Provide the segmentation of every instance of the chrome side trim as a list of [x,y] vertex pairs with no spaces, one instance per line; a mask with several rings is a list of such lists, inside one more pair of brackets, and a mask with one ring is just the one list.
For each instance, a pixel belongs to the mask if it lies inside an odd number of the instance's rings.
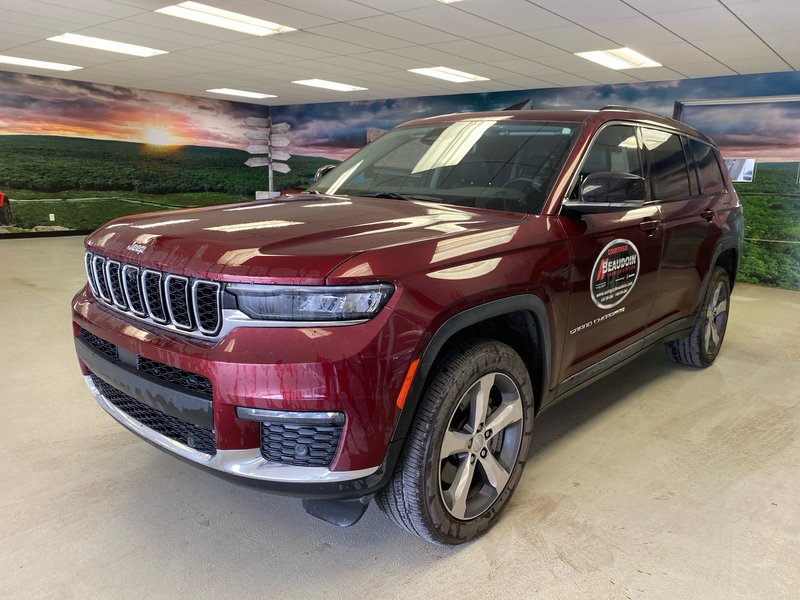
[[345,420],[344,414],[340,412],[326,412],[286,411],[263,409],[244,407],[236,407],[236,416],[241,419],[262,422],[284,422],[318,424],[343,424]]
[[324,467],[299,467],[288,465],[270,463],[260,455],[260,448],[238,450],[218,450],[215,456],[200,452],[167,437],[147,427],[130,417],[105,398],[94,385],[89,375],[84,378],[90,391],[99,405],[117,421],[129,430],[149,441],[163,450],[180,456],[191,461],[223,472],[256,480],[289,483],[313,483],[346,481],[366,477],[378,471],[379,466],[366,469],[350,471],[331,471]]

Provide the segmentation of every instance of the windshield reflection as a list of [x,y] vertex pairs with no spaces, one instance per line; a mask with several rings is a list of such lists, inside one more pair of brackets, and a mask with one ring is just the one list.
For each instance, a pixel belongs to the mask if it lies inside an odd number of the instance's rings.
[[366,196],[383,198],[387,201],[415,201],[438,202],[460,206],[530,213],[540,212],[554,180],[576,136],[578,125],[573,123],[524,122],[511,120],[510,115],[459,120],[455,122],[397,128],[379,138],[329,172],[311,190],[326,195]]

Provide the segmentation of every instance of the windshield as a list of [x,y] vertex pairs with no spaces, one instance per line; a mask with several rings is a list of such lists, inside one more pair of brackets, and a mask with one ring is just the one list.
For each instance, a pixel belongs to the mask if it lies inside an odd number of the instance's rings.
[[463,206],[532,213],[540,212],[579,126],[574,123],[521,122],[512,121],[507,117],[488,117],[463,120],[451,123],[407,127],[394,130],[377,139],[333,169],[312,187],[312,191],[332,195],[354,195],[432,201]]

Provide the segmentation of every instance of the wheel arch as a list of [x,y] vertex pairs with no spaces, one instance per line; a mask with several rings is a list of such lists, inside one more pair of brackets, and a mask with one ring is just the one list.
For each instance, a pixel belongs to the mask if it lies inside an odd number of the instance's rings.
[[535,406],[538,413],[542,400],[549,391],[549,377],[551,362],[550,322],[544,302],[534,294],[523,294],[500,299],[461,311],[448,319],[436,330],[421,355],[419,365],[415,373],[392,437],[392,442],[404,439],[410,427],[427,382],[436,365],[463,339],[470,337],[487,337],[506,343],[519,353],[529,370],[535,392]]

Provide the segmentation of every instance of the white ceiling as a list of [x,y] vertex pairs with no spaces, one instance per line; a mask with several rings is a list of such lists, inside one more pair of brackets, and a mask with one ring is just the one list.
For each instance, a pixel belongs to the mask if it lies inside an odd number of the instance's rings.
[[[253,102],[272,105],[614,83],[796,70],[800,67],[800,0],[466,0],[448,5],[432,0],[201,0],[219,7],[293,27],[299,31],[260,38],[157,14],[153,10],[181,0],[77,0],[69,7],[56,0],[0,0],[0,54],[80,65],[85,69],[65,74],[0,65],[0,69],[192,95],[218,97],[203,90],[226,87],[276,94],[277,98]],[[168,50],[169,54],[146,59],[48,42],[45,38],[66,32],[77,33]],[[659,68],[613,71],[574,56],[573,52],[607,49],[626,45],[665,65]],[[442,65],[488,77],[490,81],[455,84],[411,73],[407,69]],[[364,92],[342,93],[291,84],[292,79],[328,79],[370,88]]]

